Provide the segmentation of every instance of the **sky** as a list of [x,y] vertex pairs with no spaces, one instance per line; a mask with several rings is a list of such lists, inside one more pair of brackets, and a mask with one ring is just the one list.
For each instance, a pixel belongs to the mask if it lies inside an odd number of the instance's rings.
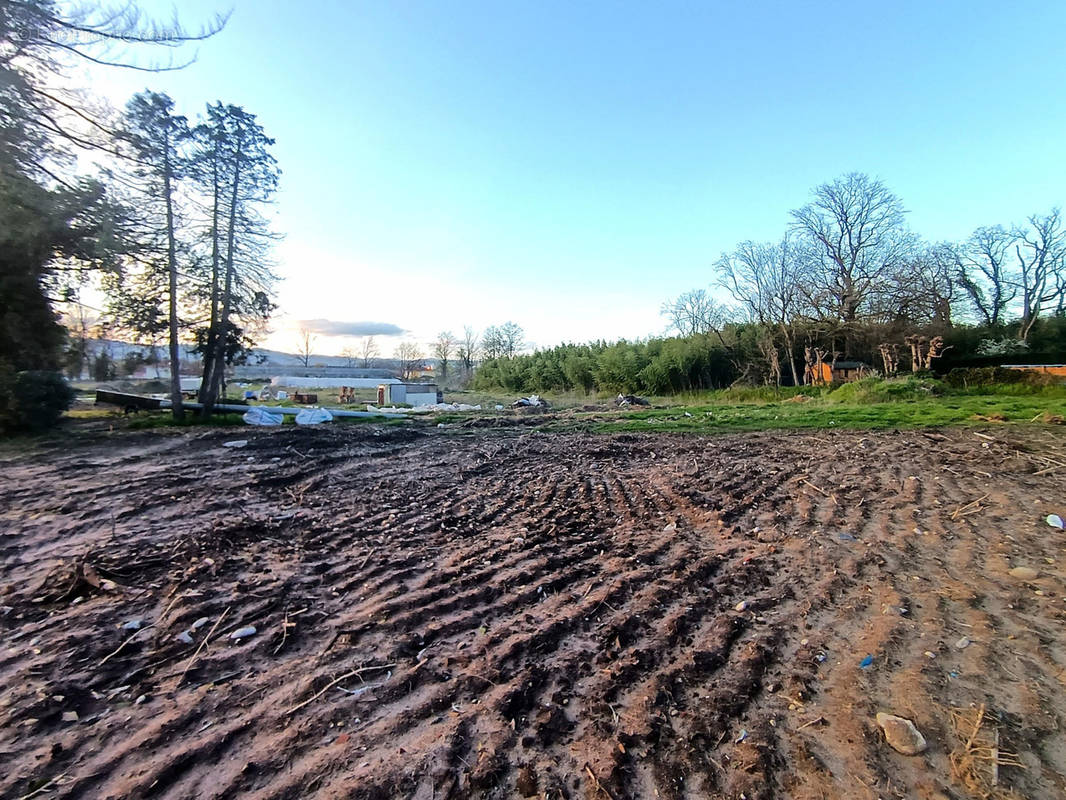
[[[385,1],[183,0],[177,14],[190,28],[229,9],[226,28],[196,48],[196,63],[173,73],[94,70],[91,87],[118,105],[144,87],[167,92],[191,119],[215,99],[244,106],[277,141],[274,151],[283,172],[276,208],[279,311],[265,345],[295,351],[302,320],[319,332],[315,352],[332,355],[355,342],[349,334],[376,329],[383,356],[404,338],[427,344],[439,332],[515,321],[533,347],[571,341],[644,337],[665,331],[661,303],[687,290],[713,284],[715,259],[741,241],[778,239],[814,186],[855,170],[879,177],[905,201],[910,227],[931,241],[964,239],[978,225],[1016,222],[1066,203],[1065,2],[1015,2],[660,2],[391,0]],[[173,4],[145,0],[143,8],[169,19]]]

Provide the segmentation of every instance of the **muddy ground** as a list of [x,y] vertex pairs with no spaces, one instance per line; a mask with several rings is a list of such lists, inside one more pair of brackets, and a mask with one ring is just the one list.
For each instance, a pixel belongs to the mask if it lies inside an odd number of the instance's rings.
[[[0,447],[0,637],[0,797],[330,798],[564,797],[569,798],[1066,798],[1065,534],[1044,523],[1048,512],[1066,513],[1066,468],[1066,435],[1023,427],[932,432],[759,434],[709,438],[647,435],[540,434],[523,429],[446,431],[356,426],[311,429],[116,432],[85,426],[39,443]],[[880,710],[911,718],[929,742],[926,753],[906,757],[890,748],[873,719]],[[1019,565],[1037,570],[1037,577],[1010,574]],[[236,438],[249,439],[243,450],[221,446]]]

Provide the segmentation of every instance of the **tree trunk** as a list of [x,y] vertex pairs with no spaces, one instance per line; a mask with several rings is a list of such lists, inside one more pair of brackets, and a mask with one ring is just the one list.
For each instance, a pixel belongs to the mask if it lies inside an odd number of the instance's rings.
[[212,156],[212,198],[213,202],[212,215],[212,255],[210,319],[205,347],[200,399],[203,404],[202,416],[209,417],[212,413],[214,404],[218,396],[214,382],[216,345],[219,334],[220,252],[218,234],[219,210],[219,198],[220,194],[218,164],[218,143],[216,138],[214,152]]
[[170,151],[169,132],[164,133],[164,174],[163,172],[168,247],[169,305],[169,344],[172,412],[175,420],[182,420],[184,416],[180,375],[180,351],[178,334],[177,287],[178,281],[175,230],[171,182],[172,176],[172,168]]
[[794,344],[793,337],[787,325],[783,324],[781,327],[786,350],[787,354],[788,362],[794,386],[800,386],[801,383],[794,352]]
[[216,385],[223,386],[225,363],[225,353],[229,332],[229,319],[232,307],[232,287],[234,275],[234,266],[235,234],[238,203],[238,193],[241,175],[242,155],[241,129],[238,123],[235,137],[237,142],[234,165],[234,173],[231,193],[227,237],[226,270],[219,330],[215,347],[214,365]]

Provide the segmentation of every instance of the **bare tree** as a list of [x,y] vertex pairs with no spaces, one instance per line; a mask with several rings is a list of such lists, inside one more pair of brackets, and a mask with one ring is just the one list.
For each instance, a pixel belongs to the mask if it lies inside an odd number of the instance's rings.
[[437,359],[439,366],[439,377],[442,382],[448,378],[448,367],[452,351],[455,344],[455,339],[453,335],[450,331],[444,331],[439,333],[433,345],[433,355]]
[[699,334],[714,333],[719,342],[726,351],[733,354],[733,348],[723,335],[723,329],[727,323],[731,321],[732,314],[731,310],[713,300],[704,289],[696,289],[684,293],[675,300],[666,302],[662,305],[660,314],[670,319],[671,327],[677,330],[683,337]]
[[400,377],[404,380],[409,380],[422,368],[425,356],[418,344],[410,341],[400,342],[395,351],[395,357],[399,364]]
[[912,327],[918,325],[931,325],[943,331],[952,327],[952,308],[958,293],[958,253],[956,248],[949,244],[938,244],[924,247],[914,252],[886,281],[882,289],[881,322]]
[[521,350],[525,347],[524,334],[522,327],[513,322],[509,321],[499,327],[501,354],[508,358],[512,358]]
[[373,335],[367,337],[363,340],[361,353],[362,363],[362,368],[367,369],[373,367],[375,361],[379,354],[379,350]]
[[461,365],[464,374],[464,378],[468,379],[473,369],[474,364],[479,345],[479,336],[473,328],[469,326],[465,326],[463,339],[457,343],[456,356]]
[[880,181],[860,173],[852,173],[830,183],[820,185],[813,192],[813,200],[805,206],[792,212],[794,230],[811,244],[802,285],[811,304],[824,318],[848,324],[877,311],[877,302],[880,289],[887,284],[913,250],[915,239],[905,226],[902,201]]
[[1036,320],[1046,306],[1055,302],[1063,284],[1062,275],[1066,270],[1066,231],[1062,227],[1060,210],[1056,208],[1045,216],[1033,215],[1028,218],[1028,226],[1016,228],[1014,232],[1014,249],[1018,266],[1016,278],[1022,302],[1021,324],[1018,337],[1019,341],[1026,341]]
[[973,308],[984,325],[995,328],[1005,322],[1005,315],[1008,307],[1017,296],[1018,290],[1009,273],[1010,250],[1015,236],[1001,226],[987,226],[976,229],[968,240],[956,249],[956,280],[968,297]]
[[309,367],[310,361],[313,354],[313,348],[317,338],[312,331],[306,328],[301,328],[299,332],[299,337],[297,350],[297,354],[300,358],[302,364],[305,368]]
[[720,307],[708,294],[705,289],[694,289],[683,293],[675,299],[664,302],[661,307],[660,314],[668,318],[671,328],[675,329],[682,337],[708,332],[722,323],[722,313]]
[[346,361],[346,367],[350,369],[355,367],[358,358],[358,354],[354,347],[348,346],[341,350],[340,354]]
[[800,262],[787,234],[779,243],[758,244],[748,241],[741,243],[733,254],[724,254],[716,264],[721,276],[721,284],[733,297],[751,320],[766,326],[773,331],[771,341],[759,343],[766,353],[771,372],[781,375],[775,338],[779,337],[787,356],[787,360],[794,385],[800,385],[801,379],[795,357],[796,341],[794,324],[803,307],[803,295],[800,289]]
[[482,356],[485,360],[489,360],[499,358],[503,353],[503,345],[501,331],[497,326],[489,326],[484,331],[481,337],[481,343],[480,347]]

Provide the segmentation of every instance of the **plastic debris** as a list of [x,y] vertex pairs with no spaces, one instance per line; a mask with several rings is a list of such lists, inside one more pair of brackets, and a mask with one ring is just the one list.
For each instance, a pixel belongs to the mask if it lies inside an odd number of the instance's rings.
[[549,404],[538,395],[533,394],[529,396],[520,398],[511,404],[511,408],[530,407],[538,407],[547,408]]
[[296,424],[304,426],[322,424],[333,420],[333,416],[328,410],[321,408],[306,408],[299,411],[295,418]]
[[874,658],[872,654],[869,654],[865,657],[864,657],[860,663],[860,667],[864,669],[869,668],[873,664]]
[[247,446],[249,440],[233,440],[231,441],[224,442],[222,446],[228,448],[242,448]]
[[465,412],[482,410],[482,406],[459,403],[436,403],[408,408],[402,407],[379,407],[372,404],[366,404],[367,411],[371,413],[410,414],[423,414],[446,411],[451,412]]
[[141,629],[145,622],[140,618],[130,620],[122,624],[121,628],[125,630],[136,631]]
[[261,407],[254,407],[243,415],[243,419],[246,424],[257,426],[281,426],[284,420],[284,414]]
[[1049,514],[1046,519],[1048,525],[1057,528],[1061,530],[1066,528],[1066,524],[1060,516],[1056,514]]

